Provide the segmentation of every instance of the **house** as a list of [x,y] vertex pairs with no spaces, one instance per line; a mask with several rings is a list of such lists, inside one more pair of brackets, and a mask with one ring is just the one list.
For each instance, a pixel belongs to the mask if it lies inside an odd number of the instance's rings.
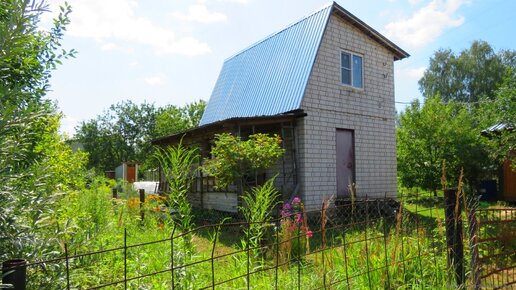
[[[276,184],[286,199],[298,196],[302,198],[307,209],[319,208],[325,197],[350,198],[352,187],[357,197],[396,197],[396,157],[394,83],[394,62],[410,55],[335,2],[321,10],[260,41],[227,59],[223,66],[198,128],[183,133],[154,140],[155,145],[164,146],[177,143],[183,137],[183,143],[199,145],[204,156],[208,156],[214,135],[223,132],[230,132],[245,138],[250,134],[259,132],[276,133],[281,136],[286,153],[275,169],[279,174]],[[236,212],[238,200],[236,194],[229,192],[216,192],[213,186],[216,181],[201,174],[192,189],[191,199],[196,206]],[[269,178],[274,170],[251,177],[251,182],[259,183],[259,179]]]

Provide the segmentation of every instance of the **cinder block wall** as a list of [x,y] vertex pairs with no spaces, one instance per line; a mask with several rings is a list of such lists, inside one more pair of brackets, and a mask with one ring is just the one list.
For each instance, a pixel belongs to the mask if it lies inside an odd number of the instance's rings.
[[[357,197],[382,197],[386,195],[391,197],[396,195],[396,153],[393,55],[389,51],[337,16],[333,15],[325,32],[305,94],[301,107],[308,115],[299,122],[298,131],[299,141],[301,190],[306,206],[310,209],[319,208],[324,198],[336,194],[336,129],[347,129],[354,130]],[[340,84],[340,56],[341,50],[357,53],[363,56],[364,89],[356,89]]]

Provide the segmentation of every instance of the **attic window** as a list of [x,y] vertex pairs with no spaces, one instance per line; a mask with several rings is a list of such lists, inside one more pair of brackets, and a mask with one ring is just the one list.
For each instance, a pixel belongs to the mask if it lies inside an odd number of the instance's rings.
[[357,88],[363,88],[363,77],[362,60],[362,56],[351,53],[350,52],[342,51],[341,54],[341,84],[351,86]]

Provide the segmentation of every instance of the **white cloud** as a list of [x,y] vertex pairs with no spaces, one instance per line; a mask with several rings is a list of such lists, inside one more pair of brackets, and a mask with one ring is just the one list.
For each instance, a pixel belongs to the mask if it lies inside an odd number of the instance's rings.
[[152,86],[162,85],[166,79],[166,75],[162,73],[158,73],[158,74],[150,76],[144,78],[145,83]]
[[408,0],[409,4],[414,5],[418,4],[423,0]]
[[77,0],[73,2],[73,12],[70,16],[71,22],[68,28],[69,34],[76,37],[93,38],[103,45],[105,49],[114,49],[113,45],[109,45],[110,42],[120,41],[139,44],[151,47],[156,54],[178,54],[194,56],[209,53],[210,49],[207,44],[188,36],[184,37],[179,37],[171,28],[159,25],[149,18],[137,15],[137,11],[138,5],[136,1],[120,0],[112,0],[108,1],[100,0]]
[[248,4],[253,0],[218,0],[218,2],[226,2],[233,3],[244,4]]
[[105,43],[101,46],[101,50],[106,51],[111,51],[116,49],[117,47],[117,45],[111,42],[107,42],[109,43]]
[[134,49],[127,47],[123,47],[116,44],[112,42],[108,42],[98,41],[101,50],[104,51],[118,51],[126,53],[131,53],[135,50]]
[[172,16],[184,21],[204,23],[213,23],[217,22],[226,21],[227,19],[226,15],[218,12],[210,12],[204,4],[195,4],[197,5],[192,5],[188,7],[188,12],[184,13],[176,12],[172,13]]
[[442,34],[445,29],[452,27],[458,27],[464,23],[464,17],[456,15],[457,10],[464,4],[470,2],[467,0],[432,0],[429,4],[416,11],[413,15],[408,18],[397,20],[386,25],[384,33],[385,35],[401,45],[411,48],[420,48],[432,42]]
[[403,79],[410,79],[417,80],[421,79],[424,74],[426,67],[422,66],[424,67],[411,68],[407,68],[397,69],[395,73],[396,75],[397,76],[402,78]]

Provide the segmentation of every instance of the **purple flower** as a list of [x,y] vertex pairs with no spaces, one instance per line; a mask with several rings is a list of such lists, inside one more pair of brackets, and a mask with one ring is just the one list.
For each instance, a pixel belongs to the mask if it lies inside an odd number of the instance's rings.
[[294,197],[294,200],[293,198],[292,203],[300,203],[301,201],[302,200],[298,197]]
[[285,203],[283,206],[283,210],[287,211],[291,209],[292,208],[290,203]]

